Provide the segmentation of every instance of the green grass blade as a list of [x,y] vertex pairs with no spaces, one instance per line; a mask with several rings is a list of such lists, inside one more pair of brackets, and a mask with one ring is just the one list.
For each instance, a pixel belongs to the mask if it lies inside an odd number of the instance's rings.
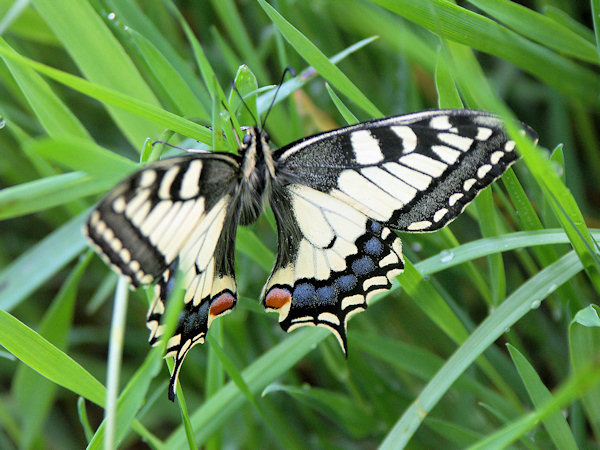
[[258,263],[265,271],[267,273],[271,271],[275,256],[271,250],[256,236],[256,234],[246,228],[239,228],[237,233],[236,242],[236,248],[240,251],[248,256]]
[[0,35],[11,33],[23,39],[42,44],[53,46],[60,45],[59,41],[36,11],[32,8],[26,8],[31,3],[27,0],[18,0],[13,2],[4,2],[2,9],[3,18],[0,24]]
[[[56,385],[42,377],[35,371],[24,365],[20,365],[14,378],[13,389],[17,403],[22,425],[21,440],[20,444],[21,448],[30,448],[35,440],[39,435],[52,405],[55,399]],[[89,254],[76,265],[63,285],[45,314],[39,328],[38,333],[58,348],[64,350],[67,344],[67,335],[72,324],[75,302],[80,281],[91,259],[91,254]]]
[[257,52],[253,47],[251,38],[246,29],[245,23],[238,10],[235,3],[231,0],[213,0],[211,3],[215,9],[235,46],[239,54],[243,55],[248,62],[248,64],[251,69],[263,83],[268,81],[268,75],[266,70],[259,58]]
[[595,367],[588,366],[587,370],[570,378],[558,391],[551,400],[545,403],[537,410],[512,423],[495,433],[487,437],[469,448],[473,450],[503,449],[508,447],[511,443],[522,437],[529,431],[538,426],[539,422],[556,413],[583,394],[592,389],[600,383],[600,371]]
[[[9,59],[4,57],[3,60],[8,67],[41,124],[49,135],[55,137],[63,135],[77,137],[89,140],[92,139],[85,128],[77,118],[39,75],[30,69],[27,69]],[[9,50],[14,51],[6,44],[0,41],[0,44]]]
[[[24,363],[51,381],[84,397],[100,406],[104,406],[105,390],[103,385],[80,365],[59,349],[4,310],[0,310],[0,344]],[[151,442],[156,445],[159,441],[148,432],[136,421],[131,427]]]
[[401,22],[394,17],[376,8],[372,8],[368,3],[355,0],[346,1],[343,8],[332,8],[332,19],[345,29],[357,32],[361,35],[377,35],[387,45],[399,54],[406,55],[406,58],[431,73],[434,71],[436,54],[436,42],[428,36],[418,33],[405,22]]
[[320,74],[343,94],[353,101],[358,106],[373,117],[380,117],[383,115],[374,104],[357,88],[343,72],[339,69],[306,37],[286,20],[271,6],[263,0],[258,0],[261,6],[276,26],[286,39],[304,59],[316,69]]
[[206,118],[210,114],[195,95],[193,90],[179,74],[162,53],[147,39],[142,35],[130,27],[128,31],[144,59],[173,102],[177,107],[180,114],[187,117],[201,117]]
[[363,406],[357,403],[356,400],[347,395],[325,389],[305,386],[306,387],[299,387],[276,384],[271,384],[263,391],[262,396],[272,395],[278,392],[282,392],[287,394],[298,401],[328,417],[337,424],[343,426],[354,439],[360,439],[369,435],[377,424],[375,419],[371,415],[366,415]]
[[519,4],[505,0],[469,0],[470,3],[507,25],[508,27],[530,39],[561,53],[589,62],[598,64],[600,61],[594,45],[576,33],[547,17]]
[[69,173],[48,177],[4,189],[0,193],[0,219],[16,217],[48,209],[78,199],[104,191],[115,183],[115,178],[106,180],[95,178],[81,172],[71,172]]
[[[283,83],[280,87],[277,96],[274,101],[273,105],[276,105],[288,97],[293,92],[303,86],[316,76],[314,67],[308,67],[295,77]],[[376,35],[359,41],[331,57],[329,62],[336,64],[377,39]],[[262,95],[257,100],[257,107],[260,114],[265,113],[272,102],[275,91],[272,91]]]
[[[210,143],[211,133],[204,127],[162,109],[154,105],[106,87],[89,82],[83,79],[34,61],[9,50],[4,46],[0,44],[0,54],[20,64],[31,68],[42,74],[104,103],[109,104],[177,132],[205,143]],[[156,135],[160,134],[155,128],[146,127],[144,137],[135,143],[137,149],[148,135]]]
[[117,182],[140,167],[139,165],[132,161],[91,142],[78,139],[60,138],[56,139],[44,139],[28,142],[25,148],[30,152],[41,156],[62,166],[75,171],[81,171],[94,176],[103,177],[109,182]]
[[357,124],[359,121],[349,109],[341,100],[327,82],[326,87],[329,95],[338,110],[348,125]]
[[594,30],[596,42],[596,48],[598,53],[600,54],[600,0],[590,0],[591,7],[592,13],[592,21],[594,26]]
[[[330,335],[326,330],[314,329],[310,330],[300,330],[293,334],[264,354],[246,368],[242,373],[243,378],[251,393],[256,394],[261,391],[295,364],[318,343]],[[227,421],[243,404],[246,398],[233,382],[229,382],[218,392],[209,399],[192,415],[191,419],[196,435],[196,442],[200,445]],[[185,436],[184,431],[181,427],[167,439],[165,444],[170,448],[181,448],[185,443]]]
[[[529,247],[569,243],[569,236],[561,229],[546,229],[544,230],[517,232],[494,237],[481,239],[464,244],[449,251],[445,251],[419,262],[414,265],[422,274],[427,275],[438,272],[463,263],[498,252],[503,252],[525,247]],[[600,238],[600,230],[592,230],[592,234],[595,240]]]
[[[392,365],[401,372],[410,374],[419,380],[426,381],[432,378],[445,362],[442,358],[420,347],[394,340],[378,334],[367,334],[355,331],[349,335],[349,342],[353,348],[358,348],[365,353],[388,363]],[[467,372],[461,375],[452,389],[456,389],[455,393],[473,393],[483,402],[489,404],[506,416],[513,416],[522,411],[515,407],[515,403],[495,390],[488,387]]]
[[[162,364],[162,361],[160,349],[154,348],[149,353],[144,362],[130,379],[119,398],[116,413],[116,427],[114,437],[115,448],[122,440],[131,426],[131,424],[146,398],[151,382],[159,372]],[[99,449],[103,448],[106,431],[106,421],[105,419],[96,431],[87,448],[90,449]],[[162,445],[161,448],[167,448]]]
[[[599,319],[600,308],[596,305],[591,305],[576,314],[574,319],[569,326],[569,346],[571,361],[572,372],[577,375],[585,372],[586,368],[591,364],[598,361],[600,345],[600,317]],[[597,439],[600,438],[600,387],[596,387],[584,395],[583,394],[582,401],[585,412],[589,419],[589,422]]]
[[446,362],[442,368],[429,382],[421,392],[417,400],[407,409],[388,434],[381,445],[382,449],[398,448],[399,445],[406,445],[423,420],[453,383],[472,363],[479,355],[511,326],[515,323],[524,315],[561,285],[582,270],[582,266],[576,255],[572,251],[540,272],[521,286],[511,295],[491,314],[486,318],[450,358]]
[[438,97],[438,106],[440,109],[455,108],[462,108],[463,104],[445,59],[442,51],[439,51],[437,57],[435,72],[435,80]]
[[[498,230],[496,224],[496,215],[493,200],[491,187],[488,187],[479,194],[475,201],[475,205],[477,209],[478,222],[481,232],[484,237],[492,237],[498,235]],[[492,288],[492,305],[496,306],[502,302],[506,295],[506,283],[505,270],[501,254],[495,254],[488,257],[490,277],[490,284]]]
[[[119,43],[102,20],[96,13],[87,1],[67,0],[57,3],[52,0],[33,0],[35,8],[48,24],[67,50],[86,78],[94,83],[117,91],[155,107],[160,105],[133,63]],[[162,130],[142,116],[135,116],[109,106],[108,111],[133,146],[136,147],[149,135],[157,134]]]
[[[552,397],[551,393],[546,387],[535,370],[526,358],[514,347],[509,344],[508,349],[515,365],[533,403],[536,408],[540,408],[545,402],[551,401]],[[557,448],[562,449],[570,449],[574,450],[578,448],[577,444],[566,420],[561,413],[558,411],[547,417],[543,422],[545,428]]]
[[591,43],[595,43],[595,39],[594,32],[584,25],[573,18],[564,11],[552,5],[547,4],[544,8],[545,15],[577,34]]
[[[115,13],[116,18],[129,27],[137,31],[149,40],[152,44],[168,61],[173,68],[192,90],[207,110],[210,104],[210,100],[206,89],[193,70],[192,66],[180,56],[177,48],[174,43],[170,42],[166,33],[161,29],[159,24],[154,24],[146,13],[148,11],[141,8],[134,2],[125,2],[118,0],[106,0],[106,4],[110,6],[111,10]],[[176,23],[169,16],[168,20],[174,28]]]
[[0,344],[28,366],[51,381],[84,397],[101,406],[104,404],[105,389],[102,384],[80,365],[66,354],[4,310],[0,310]]
[[487,18],[443,0],[371,0],[375,3],[426,28],[439,36],[507,60],[535,76],[547,84],[568,95],[578,98],[587,103],[597,103],[598,99],[588,94],[600,90],[600,79],[591,71],[537,44],[533,43]]
[[0,310],[9,311],[22,302],[25,298],[49,279],[86,248],[86,244],[81,231],[83,224],[87,217],[87,212],[72,219],[32,247],[0,272]]

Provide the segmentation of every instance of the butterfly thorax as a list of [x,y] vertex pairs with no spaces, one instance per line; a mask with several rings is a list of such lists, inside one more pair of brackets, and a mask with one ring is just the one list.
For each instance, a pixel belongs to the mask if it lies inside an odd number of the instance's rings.
[[268,143],[268,136],[257,127],[253,127],[244,138],[240,151],[240,155],[242,159],[240,174],[240,178],[236,194],[237,205],[239,209],[240,217],[240,224],[245,225],[252,223],[257,219],[263,209],[264,197],[270,188],[271,182],[274,176],[274,167],[271,149]]

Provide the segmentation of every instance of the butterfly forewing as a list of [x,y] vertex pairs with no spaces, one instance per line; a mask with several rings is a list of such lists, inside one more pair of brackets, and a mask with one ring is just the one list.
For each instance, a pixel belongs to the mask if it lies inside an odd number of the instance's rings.
[[419,113],[376,120],[324,133],[291,144],[275,152],[276,166],[282,179],[303,183],[313,188],[337,198],[361,211],[368,216],[388,226],[401,231],[433,231],[442,227],[455,218],[477,193],[505,171],[517,158],[514,145],[503,130],[501,120],[495,116],[480,112],[467,110],[447,110]]

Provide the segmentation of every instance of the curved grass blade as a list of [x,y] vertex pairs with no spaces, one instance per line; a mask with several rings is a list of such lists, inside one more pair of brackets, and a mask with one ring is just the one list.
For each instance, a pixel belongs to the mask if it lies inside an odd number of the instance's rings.
[[398,420],[381,445],[381,449],[391,449],[406,445],[424,419],[458,377],[500,336],[512,325],[550,294],[559,286],[581,271],[583,266],[574,252],[570,252],[551,265],[541,271],[522,285],[512,294],[492,313],[487,317],[447,361],[442,368],[429,382],[417,398]]

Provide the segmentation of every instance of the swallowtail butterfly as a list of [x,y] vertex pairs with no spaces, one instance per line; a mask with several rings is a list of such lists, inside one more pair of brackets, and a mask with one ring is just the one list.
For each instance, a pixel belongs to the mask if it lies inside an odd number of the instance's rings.
[[[369,121],[304,138],[277,150],[270,149],[267,134],[256,125],[245,135],[238,155],[214,152],[175,157],[148,164],[110,191],[91,214],[84,230],[101,257],[135,287],[155,283],[155,297],[147,317],[151,345],[157,343],[163,331],[161,320],[177,271],[182,271],[185,290],[185,304],[174,335],[168,341],[166,354],[175,360],[168,396],[173,401],[179,371],[186,354],[196,343],[202,343],[213,320],[235,308],[237,295],[234,268],[234,245],[237,226],[251,224],[259,217],[265,200],[270,203],[278,228],[278,252],[275,265],[260,297],[265,309],[278,312],[280,325],[286,332],[305,325],[323,326],[332,331],[346,352],[346,322],[352,314],[365,310],[372,295],[390,289],[393,278],[404,270],[401,242],[395,232],[430,232],[441,228],[453,220],[480,191],[494,181],[517,159],[514,141],[509,140],[498,117],[474,110],[435,110]],[[535,132],[522,124],[523,130],[535,138]]]

